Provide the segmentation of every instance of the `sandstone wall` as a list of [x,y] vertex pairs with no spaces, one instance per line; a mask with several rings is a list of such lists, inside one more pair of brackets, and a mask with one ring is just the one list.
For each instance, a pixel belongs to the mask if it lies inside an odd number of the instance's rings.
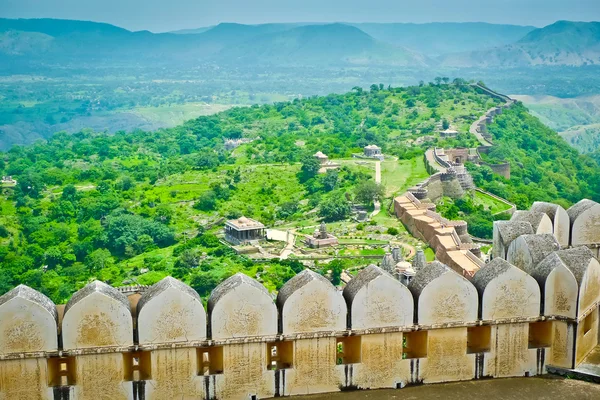
[[470,281],[437,261],[419,270],[408,288],[377,267],[364,268],[341,293],[323,277],[307,269],[290,280],[279,292],[276,302],[261,284],[242,274],[231,277],[213,291],[206,310],[195,291],[173,278],[167,278],[148,289],[136,304],[108,285],[95,281],[72,296],[59,323],[56,307],[48,298],[22,285],[0,297],[0,399],[253,399],[354,389],[399,388],[412,384],[543,374],[547,364],[573,369],[598,344],[600,293],[600,263],[586,247],[552,251],[540,263],[534,240],[520,240],[530,273],[497,258],[477,271]]

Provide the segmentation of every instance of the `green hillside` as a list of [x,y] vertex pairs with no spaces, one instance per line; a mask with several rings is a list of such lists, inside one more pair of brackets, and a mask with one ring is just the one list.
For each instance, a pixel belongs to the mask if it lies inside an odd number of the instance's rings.
[[474,180],[477,185],[514,203],[521,209],[527,209],[535,201],[545,201],[556,202],[566,208],[583,198],[590,198],[600,202],[600,170],[597,163],[591,158],[580,154],[555,132],[530,115],[523,104],[519,103],[502,114],[496,117],[493,124],[488,127],[494,139],[494,146],[487,157],[493,162],[509,161],[511,165],[511,179],[507,180],[497,175],[491,174],[488,168],[472,167]]
[[[386,205],[396,193],[424,179],[423,152],[429,146],[474,146],[478,142],[468,133],[468,126],[497,101],[458,80],[455,84],[441,83],[403,88],[387,88],[374,84],[368,92],[358,88],[347,94],[318,97],[271,105],[236,108],[191,120],[175,128],[108,135],[87,130],[72,135],[58,133],[45,142],[0,153],[0,174],[13,176],[19,183],[3,187],[0,201],[0,293],[22,282],[41,291],[60,303],[91,279],[97,278],[117,286],[131,283],[150,284],[169,274],[190,284],[204,296],[224,278],[240,270],[254,277],[258,272],[268,288],[276,289],[303,267],[296,261],[255,264],[221,244],[215,235],[226,219],[245,215],[269,225],[291,228],[318,224],[321,218],[331,222],[349,218],[349,201],[361,204],[361,192],[374,177],[374,166],[351,157],[369,143],[379,144],[390,158],[383,165]],[[558,201],[566,206],[584,197],[599,199],[599,168],[592,160],[577,154],[555,133],[541,124],[519,105],[497,118],[491,129],[497,141],[490,159],[511,160],[514,178],[508,182],[484,169],[473,171],[477,184],[524,207],[534,200]],[[313,154],[320,150],[342,165],[338,172],[318,174]],[[457,139],[440,140],[436,132],[445,120],[461,131]],[[224,139],[241,137],[254,140],[231,151],[225,150]],[[376,221],[398,232],[399,223],[382,212]],[[434,141],[425,143],[416,139],[433,135]]]
[[[13,176],[19,182],[15,188],[3,188],[0,203],[0,293],[19,283],[25,283],[42,291],[59,303],[94,276],[118,286],[136,281],[148,285],[169,274],[190,283],[202,293],[224,278],[240,270],[253,275],[259,266],[233,254],[212,235],[222,224],[221,219],[245,215],[271,225],[317,224],[321,214],[331,220],[339,217],[335,207],[342,205],[342,218],[346,216],[345,195],[353,198],[357,186],[374,178],[374,169],[352,160],[351,155],[370,143],[380,144],[386,153],[399,158],[384,164],[384,180],[389,186],[389,196],[424,179],[423,147],[413,144],[420,136],[433,134],[443,117],[463,132],[474,119],[494,104],[494,100],[465,85],[433,84],[419,87],[385,89],[382,85],[374,85],[368,92],[358,89],[343,95],[333,95],[271,105],[237,108],[189,121],[178,127],[151,132],[139,131],[109,135],[86,130],[72,135],[61,133],[55,135],[46,143],[41,142],[25,147],[16,146],[0,157],[0,174]],[[322,151],[343,166],[337,174],[316,175],[308,162],[316,151]],[[291,266],[268,267],[274,275],[263,276],[266,284],[275,289],[292,273]],[[224,139],[240,137],[257,139],[230,152],[224,149]],[[476,141],[464,132],[453,145],[473,145]],[[336,215],[323,215],[322,204],[330,205]]]

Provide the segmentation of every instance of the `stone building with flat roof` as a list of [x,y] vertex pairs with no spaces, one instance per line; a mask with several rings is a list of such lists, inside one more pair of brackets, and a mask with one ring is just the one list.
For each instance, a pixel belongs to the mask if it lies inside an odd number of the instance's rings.
[[383,155],[379,146],[375,145],[369,145],[364,147],[364,154],[366,157],[370,157],[374,158],[383,159]]
[[265,226],[261,223],[255,220],[243,216],[237,219],[227,221],[225,225],[225,238],[230,244],[239,245],[246,244],[250,242],[264,239],[265,235]]

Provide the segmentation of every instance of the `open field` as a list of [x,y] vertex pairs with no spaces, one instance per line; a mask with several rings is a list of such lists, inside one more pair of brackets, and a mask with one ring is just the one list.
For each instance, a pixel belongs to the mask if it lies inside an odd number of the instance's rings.
[[477,191],[473,191],[474,196],[473,200],[476,205],[483,205],[485,209],[487,209],[494,214],[502,212],[509,210],[511,206],[493,197],[488,195],[488,194]]
[[429,175],[425,169],[424,161],[422,157],[417,157],[410,160],[400,160],[386,159],[382,164],[382,183],[386,188],[386,196],[391,196],[400,194],[410,187],[427,178]]

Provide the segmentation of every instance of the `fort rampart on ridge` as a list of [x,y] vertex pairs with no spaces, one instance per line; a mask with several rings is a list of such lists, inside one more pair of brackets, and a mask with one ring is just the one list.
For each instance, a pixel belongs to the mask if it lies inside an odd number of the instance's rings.
[[573,369],[598,343],[598,309],[600,302],[600,265],[597,259],[597,244],[585,242],[600,239],[600,204],[585,200],[565,212],[559,206],[537,202],[532,210],[496,224],[497,257],[467,279],[438,261],[421,267],[407,287],[377,266],[366,267],[340,293],[327,279],[307,269],[283,285],[275,302],[262,285],[240,273],[221,283],[211,294],[206,309],[195,290],[172,278],[166,278],[148,289],[136,300],[101,282],[92,282],[75,294],[61,311],[45,296],[23,285],[0,297],[0,398],[13,400],[52,399],[253,399],[352,389],[398,388],[415,384],[543,374],[547,365]]

